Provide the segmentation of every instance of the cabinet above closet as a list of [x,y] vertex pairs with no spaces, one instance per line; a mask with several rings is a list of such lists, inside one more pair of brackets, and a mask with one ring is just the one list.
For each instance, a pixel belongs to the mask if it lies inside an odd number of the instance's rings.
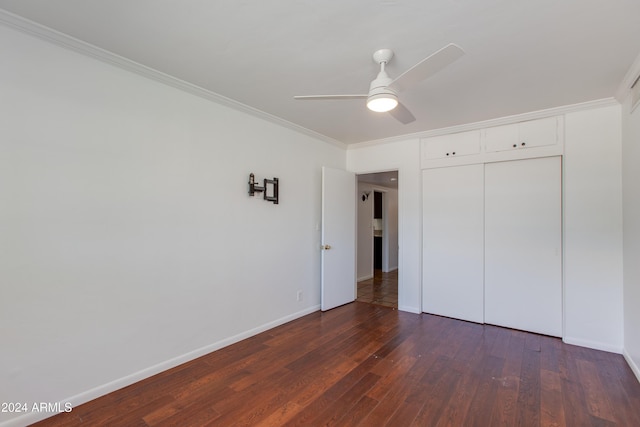
[[425,144],[423,141],[423,158],[428,160],[458,157],[468,155],[475,155],[480,154],[480,131],[473,131],[471,132],[464,132],[447,135],[435,138],[429,138]]
[[421,139],[421,169],[440,167],[483,163],[539,157],[563,155],[564,129],[563,115],[545,118],[451,134]]
[[494,152],[527,149],[538,147],[558,145],[558,118],[552,117],[544,119],[529,121],[508,125],[488,128],[481,131],[482,138],[486,152]]

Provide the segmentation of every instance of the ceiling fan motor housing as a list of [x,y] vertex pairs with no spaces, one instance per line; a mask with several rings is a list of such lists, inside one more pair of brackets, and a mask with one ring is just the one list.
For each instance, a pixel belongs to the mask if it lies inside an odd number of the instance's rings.
[[381,71],[378,75],[376,79],[371,82],[369,92],[369,96],[370,96],[382,93],[388,93],[396,95],[395,91],[394,91],[388,87],[393,80],[387,75],[385,71]]
[[394,81],[388,76],[385,70],[385,65],[390,61],[393,56],[393,51],[390,49],[380,49],[373,53],[373,60],[380,65],[380,71],[375,79],[370,83],[369,96],[372,96],[380,94],[391,94],[396,96],[396,93],[387,87]]
[[376,78],[371,82],[367,100],[367,106],[370,110],[378,112],[386,112],[396,107],[398,103],[397,93],[388,87],[393,81],[387,74],[384,67],[393,56],[393,51],[389,49],[380,49],[373,53],[373,60],[380,65],[380,71]]
[[397,94],[393,90],[388,87],[391,84],[392,80],[384,70],[381,70],[376,79],[371,82],[370,88],[367,100],[367,107],[372,110],[378,112],[385,112],[394,108],[398,105]]

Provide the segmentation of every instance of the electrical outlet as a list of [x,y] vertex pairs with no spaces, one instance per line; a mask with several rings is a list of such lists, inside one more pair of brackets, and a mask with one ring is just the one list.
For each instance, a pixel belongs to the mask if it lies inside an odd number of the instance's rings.
[[303,299],[303,292],[300,290],[298,290],[297,293],[297,301],[302,301]]

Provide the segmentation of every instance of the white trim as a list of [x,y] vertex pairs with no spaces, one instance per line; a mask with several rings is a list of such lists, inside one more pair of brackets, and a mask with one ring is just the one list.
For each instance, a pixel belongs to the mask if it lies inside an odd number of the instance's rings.
[[[94,399],[130,385],[200,357],[248,338],[291,321],[320,310],[320,306],[316,305],[303,310],[262,325],[195,350],[160,363],[78,394],[60,401],[64,409],[64,403],[71,403],[75,407]],[[19,427],[31,424],[58,414],[52,413],[32,412],[0,423],[0,427]]]
[[561,115],[586,110],[620,104],[615,98],[603,98],[605,99],[596,100],[575,104],[547,109],[482,121],[426,131],[382,139],[353,144],[348,145],[347,150],[363,148],[378,145],[418,138],[425,138],[446,135],[461,132],[477,130],[496,126],[500,126],[509,124]]
[[399,311],[402,311],[417,314],[421,314],[421,312],[419,308],[410,306],[403,306],[405,305],[397,307]]
[[372,274],[367,274],[367,275],[360,277],[357,278],[357,282],[358,282],[370,279],[374,277],[374,275]]
[[615,97],[620,103],[624,102],[624,101],[628,94],[631,87],[636,80],[640,74],[640,53],[635,59],[625,75],[622,81],[619,85],[616,91]]
[[635,375],[639,382],[640,382],[640,367],[638,367],[633,360],[630,354],[624,348],[623,353],[623,355],[627,363]]
[[565,337],[562,338],[564,343],[603,351],[619,354],[622,354],[623,350],[621,347],[614,346],[610,344],[601,342],[586,340],[579,338]]
[[146,66],[91,44],[6,11],[0,8],[0,23],[6,26],[48,42],[131,72],[208,100],[267,121],[331,144],[346,150],[347,145],[339,141],[281,118],[257,109],[198,86]]

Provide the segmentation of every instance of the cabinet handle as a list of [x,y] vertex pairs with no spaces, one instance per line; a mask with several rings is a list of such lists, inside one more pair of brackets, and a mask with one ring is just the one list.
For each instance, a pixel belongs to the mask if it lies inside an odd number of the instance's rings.
[[452,151],[452,155],[455,155],[457,153],[453,152]]
[[449,156],[449,153],[446,153],[446,156]]
[[521,146],[525,146],[526,144],[527,143],[523,142],[522,141]]
[[513,144],[513,148],[516,148],[517,146],[517,144]]

